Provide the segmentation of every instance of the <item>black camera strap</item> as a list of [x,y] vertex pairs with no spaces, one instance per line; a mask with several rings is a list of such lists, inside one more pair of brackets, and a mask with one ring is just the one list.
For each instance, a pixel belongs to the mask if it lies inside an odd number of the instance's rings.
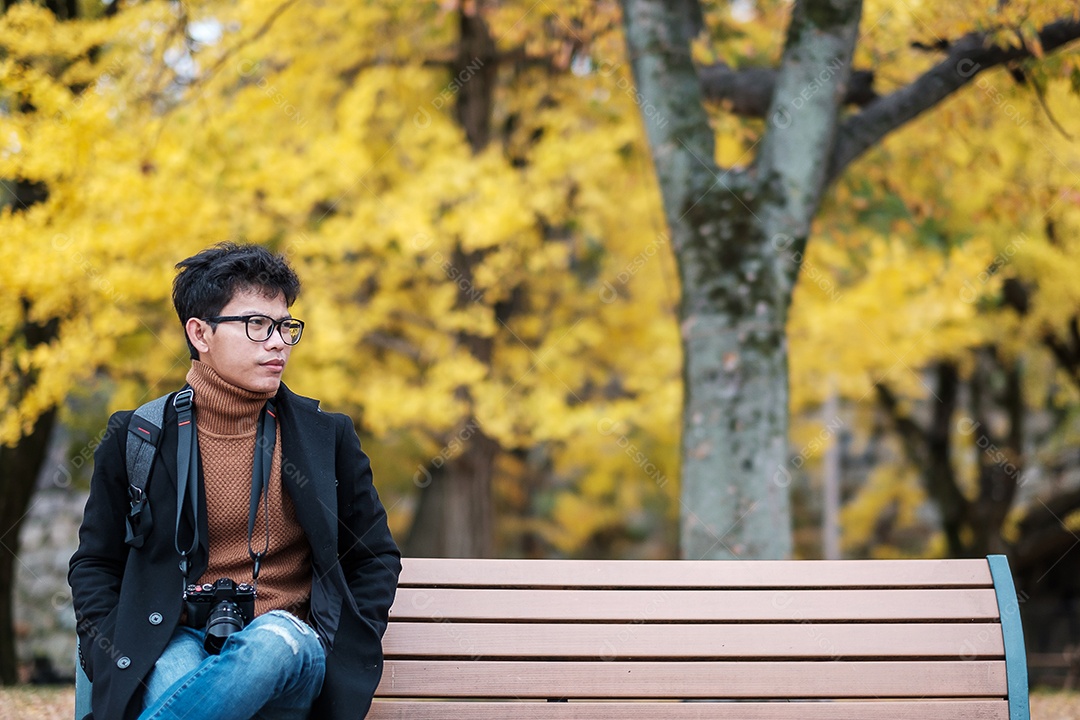
[[[174,396],[173,404],[177,411],[178,425],[177,466],[177,493],[176,524],[174,538],[174,547],[181,557],[180,568],[186,582],[191,566],[191,556],[197,549],[199,540],[197,506],[198,471],[199,465],[198,447],[194,439],[195,429],[193,417],[193,391],[188,385]],[[193,530],[191,543],[187,550],[181,549],[180,538],[180,527],[186,501],[190,504]]]
[[[258,428],[253,466],[249,511],[248,536],[248,553],[253,562],[253,584],[257,582],[262,560],[268,552],[270,539],[269,494],[269,483],[276,441],[276,409],[273,399],[268,399],[260,416]],[[254,528],[260,500],[264,506],[264,518],[265,536],[263,549],[256,553],[252,547]]]
[[[178,424],[177,457],[177,507],[174,546],[181,558],[180,565],[185,585],[191,568],[191,558],[196,551],[199,543],[198,518],[198,482],[199,456],[193,412],[193,391],[188,385],[174,396]],[[253,582],[257,580],[261,564],[269,549],[269,481],[276,441],[276,408],[273,399],[268,399],[260,415],[253,465],[248,528],[248,552],[254,563]],[[256,553],[251,544],[260,500],[265,506],[265,537],[263,549]],[[181,548],[180,531],[185,505],[190,506],[193,530],[191,542],[186,550]]]

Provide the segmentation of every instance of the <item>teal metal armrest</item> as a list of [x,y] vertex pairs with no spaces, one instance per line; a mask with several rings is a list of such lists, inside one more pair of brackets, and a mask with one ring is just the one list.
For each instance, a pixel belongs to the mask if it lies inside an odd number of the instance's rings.
[[75,720],[83,720],[89,716],[91,712],[91,683],[82,667],[79,658],[79,654],[77,651],[75,660],[76,672]]
[[998,603],[1005,653],[1007,683],[1009,696],[1009,720],[1030,720],[1028,675],[1025,646],[1018,601],[1014,583],[1006,556],[1002,555],[988,555],[987,559],[989,564]]

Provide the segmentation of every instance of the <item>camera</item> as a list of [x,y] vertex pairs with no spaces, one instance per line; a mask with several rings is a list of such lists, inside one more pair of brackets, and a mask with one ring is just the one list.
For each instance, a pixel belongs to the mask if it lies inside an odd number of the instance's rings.
[[256,592],[252,585],[245,583],[238,584],[228,578],[221,578],[212,584],[188,584],[183,598],[187,615],[187,624],[192,627],[205,629],[204,647],[209,654],[218,654],[227,638],[232,634],[241,630],[253,617]]

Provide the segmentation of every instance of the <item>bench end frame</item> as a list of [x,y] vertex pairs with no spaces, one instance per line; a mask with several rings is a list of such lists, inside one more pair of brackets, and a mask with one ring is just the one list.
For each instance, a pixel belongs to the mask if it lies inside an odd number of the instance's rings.
[[1006,556],[998,554],[987,556],[998,605],[1004,645],[1010,720],[1030,720],[1029,701],[1029,684],[1025,645],[1018,600],[1013,579]]
[[[75,709],[74,720],[82,720],[91,715],[91,682],[83,669],[77,651],[75,659],[76,684]],[[77,645],[81,643],[77,639]]]

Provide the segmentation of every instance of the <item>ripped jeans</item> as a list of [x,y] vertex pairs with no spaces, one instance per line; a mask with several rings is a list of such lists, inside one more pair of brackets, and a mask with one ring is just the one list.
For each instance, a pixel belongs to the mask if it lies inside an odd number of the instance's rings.
[[311,704],[320,692],[325,670],[325,652],[314,630],[285,610],[273,610],[257,617],[242,630],[229,636],[219,655],[208,655],[203,647],[204,632],[182,625],[178,627],[147,679],[141,720],[201,720],[249,718],[264,720],[302,720],[308,716]]

